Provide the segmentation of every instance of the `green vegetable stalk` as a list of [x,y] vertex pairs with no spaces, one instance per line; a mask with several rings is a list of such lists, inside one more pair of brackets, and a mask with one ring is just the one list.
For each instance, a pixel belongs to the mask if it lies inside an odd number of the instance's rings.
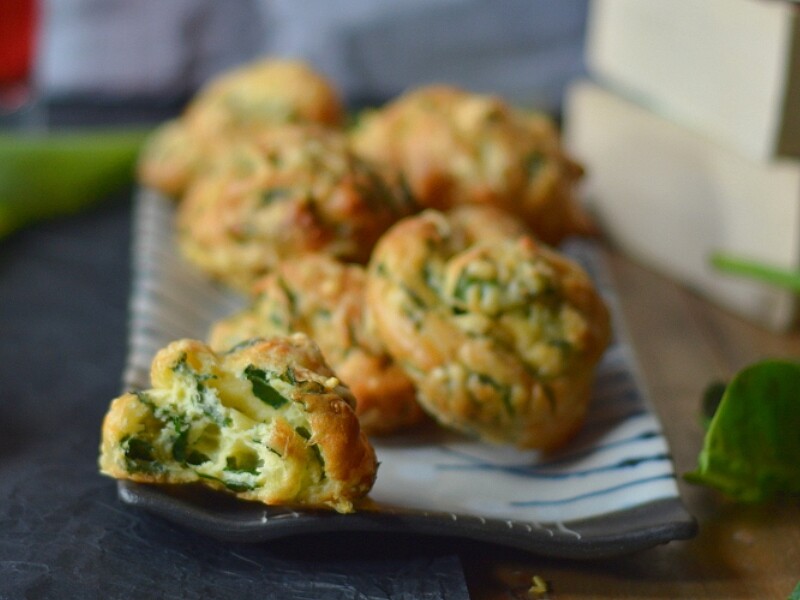
[[710,422],[696,470],[684,476],[690,482],[712,486],[734,499],[744,502],[757,502],[781,495],[800,494],[800,364],[781,360],[765,360],[744,369],[729,383]]
[[96,202],[121,187],[133,181],[133,167],[140,148],[148,133],[143,130],[122,130],[118,131],[35,134],[20,134],[0,133],[0,239],[20,228],[33,222],[73,213]]
[[781,268],[725,253],[714,253],[710,259],[711,265],[719,271],[733,275],[741,276],[791,290],[795,292],[800,292],[800,271]]

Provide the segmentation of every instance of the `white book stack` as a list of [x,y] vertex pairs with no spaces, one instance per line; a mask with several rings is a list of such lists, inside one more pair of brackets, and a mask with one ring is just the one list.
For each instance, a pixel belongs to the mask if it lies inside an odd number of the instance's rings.
[[728,308],[776,329],[786,329],[797,321],[798,303],[792,293],[714,272],[708,259],[717,250],[785,268],[800,268],[800,6],[786,0],[592,0],[588,21],[587,64],[592,79],[575,83],[568,92],[564,112],[565,139],[572,152],[587,166],[586,201],[612,241],[634,258],[680,280]]

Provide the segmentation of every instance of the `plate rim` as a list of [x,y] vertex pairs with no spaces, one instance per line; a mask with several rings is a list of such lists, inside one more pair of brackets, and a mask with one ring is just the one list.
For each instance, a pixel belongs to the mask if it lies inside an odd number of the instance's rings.
[[[214,507],[176,497],[169,493],[170,486],[140,483],[128,480],[117,480],[118,498],[127,505],[141,509],[184,527],[225,542],[261,543],[295,535],[341,532],[379,532],[393,534],[416,534],[464,538],[507,546],[549,557],[572,559],[593,559],[617,557],[673,541],[690,539],[698,533],[698,522],[686,509],[679,497],[661,498],[620,510],[562,523],[537,523],[480,517],[474,515],[378,507],[345,514],[330,511],[270,506],[248,501],[249,510],[239,512],[238,518],[229,518],[226,511],[216,511]],[[222,502],[242,503],[231,495],[202,488],[205,499],[218,499]],[[251,518],[241,518],[245,513],[253,513]]]

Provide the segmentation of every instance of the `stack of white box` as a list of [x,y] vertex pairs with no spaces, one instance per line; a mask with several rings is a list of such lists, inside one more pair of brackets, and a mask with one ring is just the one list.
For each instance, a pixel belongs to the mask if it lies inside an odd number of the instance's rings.
[[587,64],[591,79],[574,83],[567,95],[564,118],[566,144],[587,167],[586,202],[613,242],[632,257],[682,281],[731,310],[776,329],[786,329],[796,322],[797,302],[793,293],[714,272],[708,258],[717,250],[784,268],[800,268],[800,5],[785,0],[596,0],[590,6],[587,43]]

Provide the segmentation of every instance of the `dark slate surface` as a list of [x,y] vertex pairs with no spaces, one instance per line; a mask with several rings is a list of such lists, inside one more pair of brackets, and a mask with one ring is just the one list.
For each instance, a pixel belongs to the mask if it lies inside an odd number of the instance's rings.
[[0,599],[75,598],[176,598],[385,599],[459,599],[468,597],[461,564],[452,544],[425,538],[391,538],[362,534],[293,538],[270,544],[250,545],[218,542],[126,506],[117,499],[114,482],[97,474],[96,459],[101,420],[109,401],[118,393],[126,348],[127,303],[130,281],[130,193],[121,194],[90,213],[38,225],[0,242]]

